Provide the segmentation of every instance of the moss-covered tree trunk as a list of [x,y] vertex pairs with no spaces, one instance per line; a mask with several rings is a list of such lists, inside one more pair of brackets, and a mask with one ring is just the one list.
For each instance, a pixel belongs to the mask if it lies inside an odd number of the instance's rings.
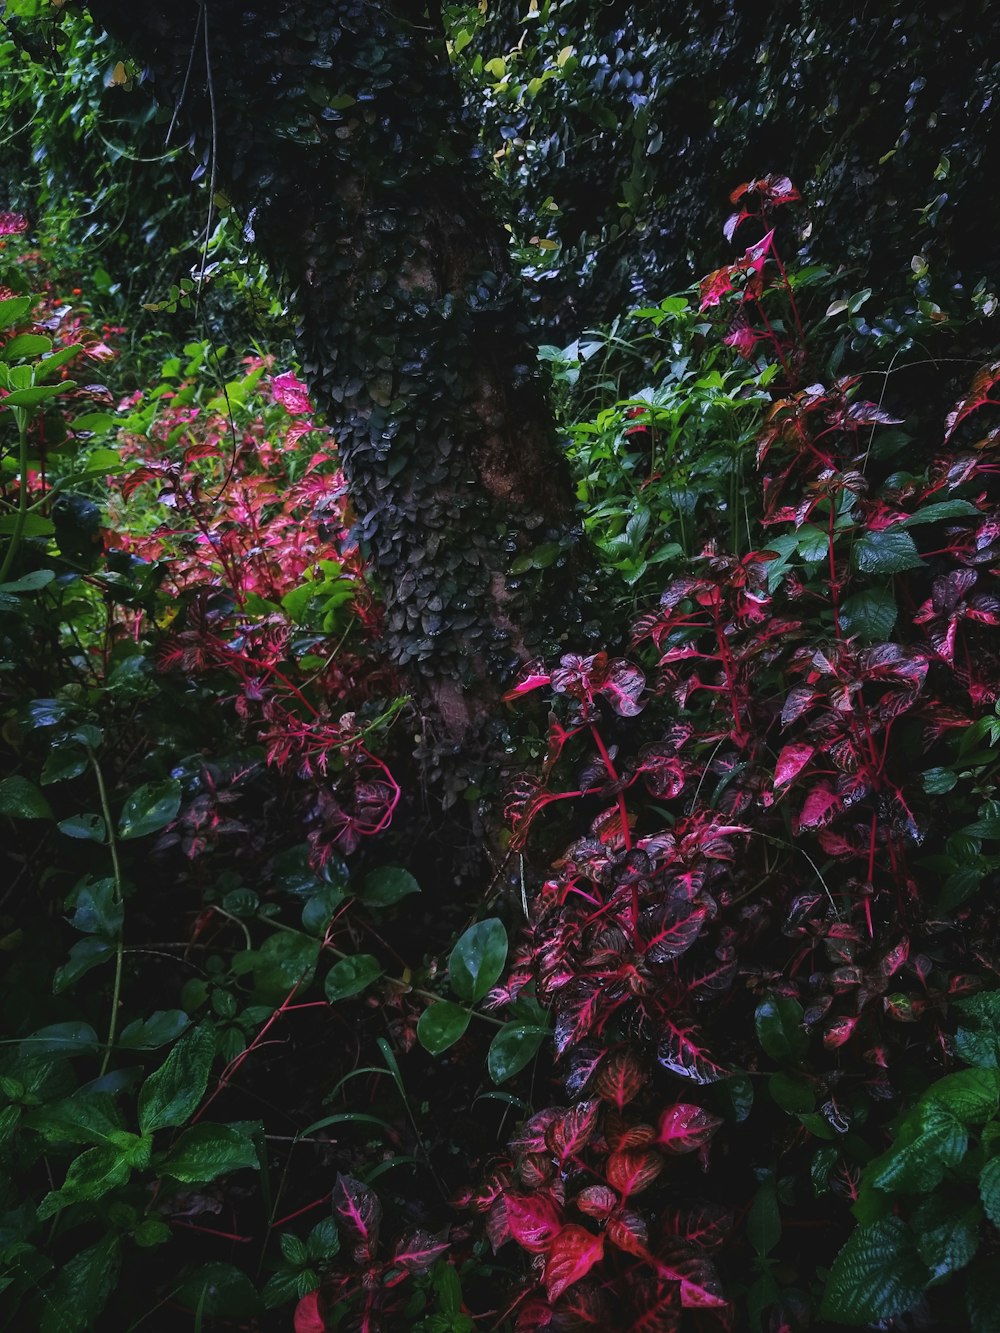
[[[387,637],[396,662],[419,669],[451,739],[461,739],[495,694],[495,686],[546,630],[539,608],[556,611],[568,556],[573,537],[572,491],[551,423],[509,258],[506,233],[489,208],[490,181],[463,113],[441,34],[420,4],[314,0],[249,5],[231,0],[138,5],[131,0],[91,0],[91,14],[147,65],[162,104],[173,106],[206,166],[246,219],[246,229],[293,287],[301,356],[310,387],[335,431],[360,525],[387,608]],[[509,576],[513,559],[544,546],[530,587]]]

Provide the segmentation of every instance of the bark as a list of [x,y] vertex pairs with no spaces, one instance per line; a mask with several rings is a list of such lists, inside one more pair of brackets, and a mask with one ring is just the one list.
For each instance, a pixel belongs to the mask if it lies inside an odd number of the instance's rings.
[[[362,534],[387,608],[387,638],[395,662],[419,670],[451,739],[462,739],[495,696],[494,685],[550,631],[544,612],[564,620],[576,532],[569,475],[554,434],[504,230],[489,207],[490,183],[467,123],[440,32],[418,4],[373,4],[368,0],[297,0],[260,7],[227,0],[137,6],[130,0],[92,0],[89,10],[147,66],[161,102],[174,108],[210,172],[246,218],[246,232],[291,284],[304,372],[336,435]],[[541,545],[559,557],[525,579],[511,578],[510,563]]]

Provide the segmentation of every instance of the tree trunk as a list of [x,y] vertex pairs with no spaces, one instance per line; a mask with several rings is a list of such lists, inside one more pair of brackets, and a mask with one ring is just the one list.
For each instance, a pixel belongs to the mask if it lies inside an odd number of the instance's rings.
[[[148,66],[162,104],[175,107],[216,183],[232,198],[266,257],[292,284],[304,373],[336,436],[365,546],[386,605],[387,640],[395,662],[419,670],[451,740],[462,740],[496,696],[496,684],[547,635],[542,607],[564,618],[575,532],[572,493],[524,320],[524,297],[511,271],[507,234],[489,209],[490,181],[465,118],[441,33],[419,5],[351,0],[296,0],[260,8],[228,0],[148,6],[125,0],[91,0],[92,15]],[[511,578],[511,560],[544,546],[528,579]]]

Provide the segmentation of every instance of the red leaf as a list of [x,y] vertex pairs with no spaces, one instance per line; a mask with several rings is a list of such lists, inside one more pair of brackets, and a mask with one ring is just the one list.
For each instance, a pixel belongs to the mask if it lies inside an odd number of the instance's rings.
[[622,1250],[640,1257],[646,1257],[648,1249],[648,1234],[646,1221],[641,1215],[629,1209],[624,1209],[619,1213],[610,1219],[606,1227],[606,1235],[611,1244]]
[[603,1256],[604,1235],[595,1236],[584,1228],[575,1224],[567,1224],[557,1236],[550,1250],[546,1264],[544,1278],[548,1300],[553,1302],[572,1285],[584,1277]]
[[698,310],[702,312],[720,303],[722,296],[733,290],[733,285],[731,280],[732,270],[731,266],[724,266],[701,279],[700,286],[701,301]]
[[302,1298],[295,1309],[293,1326],[295,1333],[325,1333],[326,1325],[319,1312],[318,1304],[319,1292],[313,1291]]
[[639,697],[645,687],[645,676],[638,667],[623,659],[615,659],[609,665],[606,679],[601,684],[600,691],[610,702],[615,711],[621,716],[626,717],[636,716],[642,711],[644,704],[639,702]]
[[530,1196],[508,1195],[506,1201],[506,1216],[511,1235],[525,1249],[534,1253],[543,1253],[549,1249],[554,1237],[559,1233],[563,1225],[561,1214],[553,1200],[546,1195],[539,1194]]
[[602,1184],[595,1184],[584,1188],[577,1196],[575,1202],[578,1208],[587,1215],[600,1219],[607,1217],[618,1205],[619,1201],[618,1196],[609,1186]]
[[841,798],[826,785],[818,785],[809,792],[799,818],[799,827],[806,829],[819,828],[829,823],[839,812],[842,806]]
[[679,957],[693,945],[701,933],[707,914],[705,907],[695,907],[684,901],[674,901],[644,912],[640,925],[644,941],[644,951],[647,959],[653,963],[664,963]]
[[711,1139],[722,1120],[702,1107],[693,1104],[677,1103],[666,1108],[661,1115],[657,1143],[673,1153],[680,1154],[697,1150]]
[[851,1037],[859,1021],[859,1017],[841,1016],[830,1021],[823,1033],[823,1045],[828,1049],[836,1049],[845,1044]]
[[576,1153],[589,1141],[594,1132],[600,1102],[596,1099],[583,1102],[561,1114],[559,1118],[552,1123],[546,1134],[546,1146],[563,1162]]
[[662,1171],[664,1163],[662,1157],[657,1153],[648,1149],[627,1149],[613,1152],[606,1163],[606,1175],[608,1181],[624,1198],[636,1194],[648,1187]]
[[695,1037],[695,1027],[681,1028],[667,1019],[664,1025],[666,1029],[657,1049],[657,1061],[669,1070],[698,1084],[705,1084],[719,1081],[729,1075],[729,1071],[709,1057]]
[[732,1231],[734,1222],[733,1215],[719,1204],[704,1203],[689,1208],[681,1207],[663,1218],[663,1231],[690,1245],[705,1249],[716,1248],[726,1240]]
[[25,232],[28,227],[28,221],[21,213],[9,212],[0,212],[0,236],[14,235]]
[[815,752],[815,746],[801,743],[786,745],[780,752],[777,760],[774,777],[774,790],[792,781],[809,761]]
[[947,417],[945,423],[945,442],[948,442],[960,423],[973,412],[985,404],[998,405],[996,400],[989,397],[990,390],[1000,381],[1000,361],[988,364],[979,370],[973,380],[968,394],[956,404],[955,408]]
[[306,385],[295,376],[294,372],[289,371],[271,379],[271,386],[274,399],[292,415],[311,415],[313,410]]
[[594,1088],[598,1096],[613,1103],[620,1109],[633,1100],[649,1077],[634,1055],[629,1050],[620,1050],[611,1053],[598,1073]]
[[681,1305],[687,1308],[722,1308],[728,1304],[722,1293],[721,1282],[711,1262],[700,1256],[678,1258],[672,1263],[657,1262],[657,1270],[663,1278],[679,1282]]
[[505,1242],[513,1238],[507,1216],[507,1196],[501,1195],[492,1203],[485,1220],[485,1227],[487,1235],[494,1253],[498,1251]]
[[393,1262],[411,1273],[421,1273],[427,1271],[432,1265],[449,1247],[449,1242],[441,1240],[422,1230],[415,1230],[399,1240],[396,1248]]
[[502,696],[503,701],[508,701],[550,683],[551,676],[544,668],[544,664],[540,658],[527,665],[521,670],[513,687]]
[[380,1201],[374,1191],[351,1176],[338,1173],[332,1192],[333,1213],[353,1235],[369,1258],[374,1258],[378,1242],[378,1231],[382,1213]]

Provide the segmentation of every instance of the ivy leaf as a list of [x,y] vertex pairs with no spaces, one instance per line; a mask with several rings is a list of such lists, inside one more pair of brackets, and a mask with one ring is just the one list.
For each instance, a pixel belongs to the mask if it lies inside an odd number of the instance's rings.
[[835,1259],[827,1283],[820,1312],[821,1318],[854,1326],[862,1326],[886,1320],[914,1308],[919,1302],[932,1276],[917,1254],[914,1239],[904,1221],[897,1217],[889,1217],[872,1225],[857,1228]]
[[471,1020],[471,1012],[467,1009],[446,1001],[442,1001],[430,1005],[421,1015],[417,1025],[417,1037],[423,1047],[433,1055],[438,1055],[458,1041],[465,1032]]
[[482,999],[501,975],[507,957],[508,945],[506,929],[498,918],[490,918],[476,923],[464,932],[451,951],[448,966],[449,976],[455,992],[461,999],[473,1004]]
[[212,1029],[204,1024],[191,1029],[180,1039],[159,1068],[146,1078],[139,1095],[138,1113],[141,1132],[147,1136],[158,1129],[181,1125],[192,1115],[204,1095],[215,1050],[215,1037]]
[[126,801],[119,820],[118,835],[123,840],[141,837],[160,830],[170,823],[177,815],[181,802],[181,785],[177,779],[169,778],[162,781],[142,786],[130,795]]
[[159,1161],[158,1171],[186,1183],[211,1181],[223,1174],[243,1168],[260,1169],[255,1146],[248,1136],[231,1126],[199,1123],[190,1127],[182,1133],[165,1158]]
[[854,543],[852,557],[855,568],[861,573],[877,575],[891,575],[922,565],[923,561],[910,534],[898,526],[866,532]]
[[383,969],[376,957],[366,954],[359,954],[339,960],[328,972],[324,983],[327,999],[333,1003],[357,994],[382,975]]

